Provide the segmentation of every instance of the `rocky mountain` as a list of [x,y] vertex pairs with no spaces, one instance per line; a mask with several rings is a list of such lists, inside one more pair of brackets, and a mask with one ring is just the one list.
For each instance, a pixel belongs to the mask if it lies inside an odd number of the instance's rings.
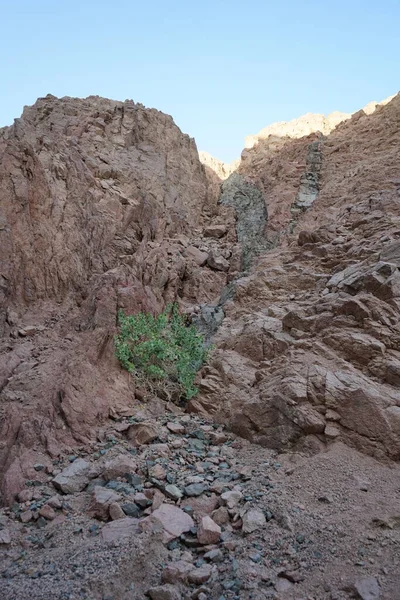
[[[294,600],[300,598],[343,600],[350,598],[394,600],[399,586],[398,483],[400,440],[400,94],[351,115],[312,116],[266,128],[248,142],[238,163],[228,166],[207,155],[164,114],[131,101],[117,102],[100,98],[41,98],[10,126],[0,130],[0,483],[0,595],[12,598],[111,600],[222,600]],[[119,309],[158,313],[174,300],[212,345],[211,357],[198,376],[199,393],[182,409],[167,397],[147,399],[139,384],[117,365],[113,343]]]

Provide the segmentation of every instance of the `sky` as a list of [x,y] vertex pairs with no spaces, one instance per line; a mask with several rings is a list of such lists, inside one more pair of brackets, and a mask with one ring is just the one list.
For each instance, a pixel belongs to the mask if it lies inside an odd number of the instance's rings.
[[381,100],[400,90],[400,0],[327,0],[204,0],[200,1],[120,0],[0,0],[0,20],[2,27],[0,38],[0,126],[9,125],[20,115],[24,106],[49,93],[59,97],[99,95],[118,100],[132,99],[170,114],[181,129],[196,139],[198,147],[227,162],[240,156],[245,137],[276,121],[290,120],[308,112],[327,114],[335,110],[354,112],[372,100]]

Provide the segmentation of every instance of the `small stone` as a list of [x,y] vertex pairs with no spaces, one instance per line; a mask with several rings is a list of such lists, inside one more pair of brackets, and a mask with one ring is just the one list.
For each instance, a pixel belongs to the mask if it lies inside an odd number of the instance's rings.
[[27,523],[32,520],[34,515],[32,510],[26,510],[20,514],[20,519],[23,523]]
[[150,588],[147,593],[150,596],[151,600],[181,600],[181,595],[177,588],[169,584],[165,584],[167,585],[158,586]]
[[362,600],[378,600],[380,597],[380,587],[378,581],[375,577],[366,577],[355,582],[354,589],[358,596]]
[[211,566],[205,565],[191,571],[188,576],[188,581],[196,585],[200,585],[208,581],[211,575],[212,571]]
[[175,501],[180,499],[183,495],[183,493],[176,485],[172,484],[167,484],[164,489],[167,496]]
[[47,504],[53,508],[57,509],[61,509],[62,507],[62,502],[59,496],[57,495],[53,495],[47,502]]
[[230,519],[228,509],[225,507],[221,506],[216,510],[212,513],[212,517],[215,522],[219,525],[224,525],[228,523]]
[[250,533],[259,529],[265,526],[266,522],[265,516],[261,510],[255,509],[251,509],[246,512],[242,518],[243,523],[242,530],[246,533]]
[[141,492],[137,492],[133,497],[134,503],[143,508],[145,508],[151,505],[152,501],[143,493]]
[[325,436],[329,439],[335,439],[340,436],[340,430],[332,424],[328,423],[325,427],[324,432]]
[[168,424],[167,422],[167,427],[172,433],[182,435],[186,432],[185,428],[182,424],[178,423],[170,422]]
[[149,470],[149,476],[153,478],[158,480],[162,480],[166,479],[166,472],[164,468],[159,464],[157,464]]
[[49,504],[45,504],[45,505],[41,507],[38,514],[48,520],[53,520],[56,516],[56,514],[54,510]]
[[90,503],[88,509],[88,514],[93,517],[97,518],[101,520],[107,521],[109,516],[109,508],[110,504],[116,502],[120,499],[120,495],[107,488],[96,486],[93,491]]
[[109,514],[112,521],[115,521],[126,517],[126,514],[118,503],[111,503],[109,506]]
[[34,470],[38,472],[43,470],[45,469],[45,465],[38,463],[33,466]]
[[204,559],[208,560],[214,563],[218,563],[223,561],[223,554],[221,550],[219,549],[214,549],[204,554]]
[[138,518],[140,515],[141,510],[140,509],[135,503],[128,502],[123,504],[122,503],[121,507],[123,511],[126,516],[131,517]]
[[0,545],[7,545],[11,543],[11,536],[10,532],[8,528],[5,528],[0,530]]
[[18,501],[22,503],[27,502],[32,500],[33,496],[33,490],[31,489],[25,489],[18,493]]
[[194,568],[193,564],[189,562],[183,560],[179,560],[179,561],[171,563],[165,568],[162,574],[162,581],[165,583],[169,583],[186,582],[189,574]]
[[220,252],[214,249],[212,249],[209,254],[207,260],[207,264],[213,269],[219,271],[228,271],[230,266],[228,261],[224,258]]
[[222,224],[213,224],[215,225],[210,225],[204,228],[204,236],[218,239],[222,237],[226,234],[227,230],[227,229],[226,225]]
[[133,474],[137,468],[137,464],[134,458],[129,454],[121,454],[110,460],[105,463],[104,468],[101,474],[102,478],[106,481],[114,480],[120,477],[124,477],[129,474]]
[[333,501],[332,497],[325,495],[323,495],[318,497],[318,501],[323,502],[321,503],[331,504]]
[[220,526],[216,523],[208,516],[204,516],[200,521],[197,533],[197,537],[201,545],[217,544],[220,540],[221,532]]
[[199,496],[208,490],[208,486],[206,484],[200,483],[194,483],[185,487],[184,490],[185,495],[189,497],[194,497]]
[[230,509],[234,508],[239,503],[242,498],[242,493],[237,490],[233,490],[231,491],[224,492],[221,496],[221,498],[224,504]]

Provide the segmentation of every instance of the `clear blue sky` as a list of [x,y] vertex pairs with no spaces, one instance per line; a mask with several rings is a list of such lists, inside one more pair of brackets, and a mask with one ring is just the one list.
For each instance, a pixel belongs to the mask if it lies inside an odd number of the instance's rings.
[[400,0],[338,0],[325,2],[321,0],[189,0],[183,1],[137,0],[0,0],[1,33],[0,38],[0,126],[11,124],[25,105],[48,93],[82,97],[94,94],[121,100],[129,98],[171,114],[182,130],[195,138],[199,147],[228,162],[239,156],[245,135],[254,133],[272,122],[291,119],[307,112],[355,111],[371,100],[380,100],[398,91],[400,84]]

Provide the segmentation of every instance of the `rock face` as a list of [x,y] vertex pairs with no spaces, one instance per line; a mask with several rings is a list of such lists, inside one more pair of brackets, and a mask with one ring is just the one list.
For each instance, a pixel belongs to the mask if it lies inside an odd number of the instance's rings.
[[[46,96],[24,111],[11,127],[0,129],[0,337],[0,400],[2,404],[0,468],[4,498],[9,500],[27,478],[34,478],[30,470],[43,446],[54,458],[64,448],[86,442],[94,436],[96,426],[110,415],[134,413],[135,388],[113,359],[113,338],[118,310],[159,312],[167,302],[176,300],[183,306],[213,301],[227,282],[230,274],[208,268],[206,260],[211,247],[222,246],[218,240],[203,238],[202,232],[219,210],[193,139],[181,133],[169,116],[131,101],[116,102],[93,96],[83,100]],[[198,252],[206,253],[203,261],[184,254],[190,237]],[[236,241],[233,227],[221,244],[227,249]]]
[[[137,416],[144,394],[115,362],[113,344],[118,312],[159,311],[175,300],[215,347],[199,378],[200,394],[190,402],[190,409],[212,414],[242,436],[280,451],[287,448],[315,452],[338,440],[381,458],[400,459],[400,253],[399,96],[344,119],[339,114],[310,128],[306,121],[260,134],[255,145],[245,150],[235,172],[207,159],[201,164],[194,141],[181,133],[169,116],[130,101],[116,102],[92,96],[83,100],[47,96],[24,110],[22,117],[0,132],[0,463],[2,502],[11,502],[27,480],[44,483],[56,457],[92,441],[108,418]],[[155,440],[158,434],[147,411],[143,418],[129,424],[122,433],[136,448]],[[158,414],[165,405],[157,398],[150,408]],[[202,494],[209,484],[196,483],[190,489]],[[133,460],[121,470],[135,477]],[[87,485],[89,474],[84,474],[78,485]]]
[[[338,439],[376,457],[400,458],[399,406],[400,338],[400,273],[399,269],[400,175],[398,170],[400,99],[400,94],[368,115],[361,110],[322,139],[315,135],[286,141],[277,149],[267,151],[261,142],[252,149],[252,159],[244,158],[237,171],[261,191],[268,206],[268,238],[275,231],[280,240],[280,246],[254,261],[252,269],[234,282],[233,299],[224,305],[225,318],[213,340],[216,348],[211,364],[204,369],[200,396],[193,400],[193,409],[210,411],[218,419],[229,423],[236,432],[257,442],[281,450],[291,447],[313,452]],[[281,195],[282,185],[286,185],[286,195]]]

